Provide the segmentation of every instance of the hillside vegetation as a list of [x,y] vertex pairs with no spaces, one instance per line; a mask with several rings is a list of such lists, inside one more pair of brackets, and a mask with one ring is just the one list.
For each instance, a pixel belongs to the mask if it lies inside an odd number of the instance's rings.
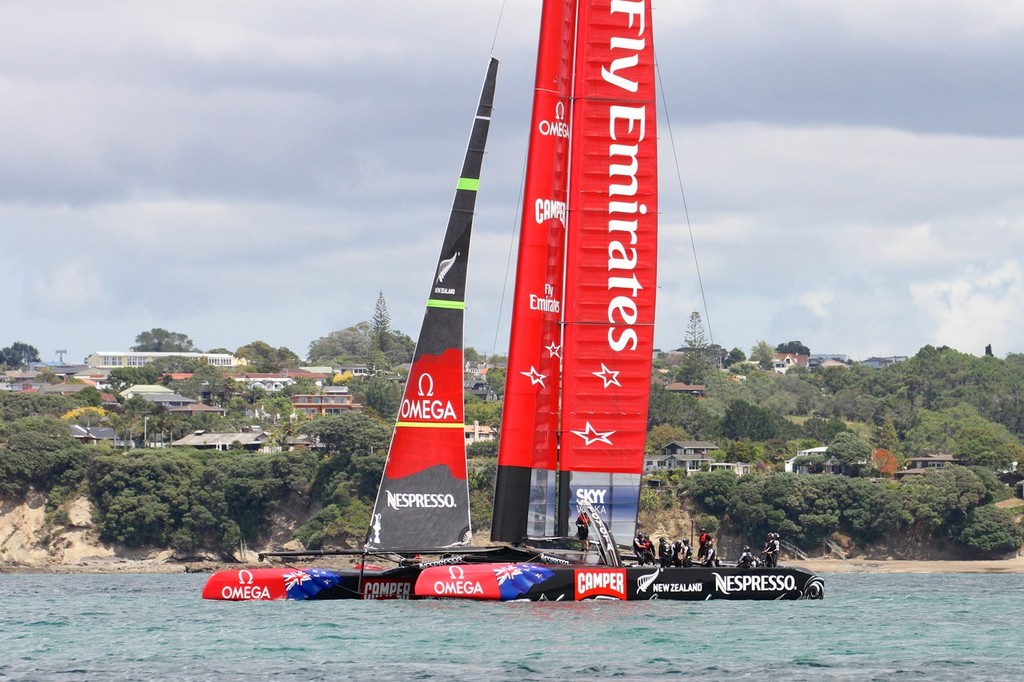
[[[685,477],[678,473],[659,475],[659,488],[644,488],[641,503],[645,519],[683,515],[755,543],[772,529],[797,546],[814,553],[830,543],[857,547],[915,541],[950,547],[964,557],[999,557],[1017,551],[1023,541],[1020,519],[994,503],[1011,497],[1015,465],[1024,455],[1024,356],[975,357],[952,350],[925,347],[914,357],[878,371],[856,365],[813,372],[797,369],[784,375],[748,368],[742,381],[735,372],[705,371],[706,397],[700,399],[667,391],[664,384],[682,378],[686,357],[674,364],[662,359],[656,363],[658,382],[652,387],[648,449],[655,453],[672,440],[710,440],[719,445],[718,459],[752,463],[756,473],[741,476],[719,471]],[[96,391],[84,391],[73,397],[11,393],[0,397],[0,499],[9,504],[33,492],[46,495],[46,529],[38,542],[55,542],[68,524],[68,502],[84,495],[92,502],[94,526],[101,540],[131,547],[171,547],[181,556],[210,551],[227,556],[243,542],[253,549],[269,541],[275,515],[291,514],[296,539],[308,547],[362,545],[382,468],[397,402],[395,384],[377,377],[349,382],[358,400],[373,409],[309,420],[289,419],[290,403],[277,396],[243,396],[225,390],[226,417],[198,417],[177,427],[229,431],[258,420],[281,450],[255,454],[240,449],[218,452],[166,447],[123,450],[79,443],[69,436],[69,423],[97,419]],[[494,443],[471,446],[469,476],[475,529],[489,524],[495,461]],[[782,463],[800,449],[829,445],[829,455],[848,465],[848,476],[781,474]],[[891,470],[906,458],[928,453],[952,453],[963,465],[894,482]],[[107,417],[121,428],[138,428],[145,417],[149,429],[162,428],[169,417],[135,399]],[[467,420],[499,427],[500,404],[468,399]],[[306,433],[318,444],[315,449],[287,449],[288,437]],[[205,377],[207,388],[218,379]],[[174,387],[187,395],[188,385]]]

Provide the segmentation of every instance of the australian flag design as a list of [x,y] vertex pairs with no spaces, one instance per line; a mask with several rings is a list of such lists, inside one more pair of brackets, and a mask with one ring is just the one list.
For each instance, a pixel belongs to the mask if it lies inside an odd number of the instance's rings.
[[511,564],[493,569],[497,579],[500,591],[500,597],[502,601],[517,599],[528,592],[532,586],[542,583],[554,575],[553,571],[538,565],[523,563]]
[[288,599],[301,600],[315,599],[317,594],[323,590],[338,585],[341,581],[341,577],[336,573],[322,569],[314,568],[298,569],[283,576]]

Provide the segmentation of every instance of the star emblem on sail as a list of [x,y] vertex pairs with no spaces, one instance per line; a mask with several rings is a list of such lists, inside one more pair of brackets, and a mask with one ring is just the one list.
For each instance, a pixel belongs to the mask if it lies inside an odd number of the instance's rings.
[[561,354],[562,346],[553,342],[544,348],[548,351],[550,357],[556,357],[561,358]]
[[539,373],[532,365],[529,371],[521,371],[520,373],[530,379],[531,385],[535,385],[539,384],[543,387],[545,387],[544,380],[546,375]]
[[606,367],[605,363],[601,363],[601,370],[597,372],[592,372],[593,375],[603,380],[603,388],[607,389],[609,386],[613,385],[621,387],[621,384],[618,379],[619,371],[612,370]]
[[584,439],[586,447],[596,442],[601,442],[610,445],[612,444],[610,437],[616,431],[599,432],[587,421],[583,431],[572,431],[572,433]]

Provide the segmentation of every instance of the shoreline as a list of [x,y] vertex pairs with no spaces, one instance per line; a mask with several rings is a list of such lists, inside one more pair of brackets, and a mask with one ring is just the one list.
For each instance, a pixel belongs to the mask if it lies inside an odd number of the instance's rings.
[[1011,559],[993,560],[913,560],[875,559],[812,559],[785,561],[781,565],[805,569],[815,573],[868,573],[891,574],[895,573],[924,574],[956,573],[961,574],[983,573],[990,574],[1024,574],[1024,557],[1019,556]]
[[[1009,559],[965,561],[959,560],[829,559],[810,559],[785,561],[779,564],[783,567],[801,568],[817,574],[841,573],[920,574],[956,573],[963,574],[1024,574],[1024,555]],[[69,564],[28,565],[24,564],[0,564],[0,574],[95,574],[112,573],[135,574],[210,573],[220,570],[274,566],[279,564],[254,562],[234,563],[196,561],[186,562],[175,562],[144,560],[100,560]],[[347,567],[321,557],[317,562],[302,562],[301,567],[319,566],[330,569]]]

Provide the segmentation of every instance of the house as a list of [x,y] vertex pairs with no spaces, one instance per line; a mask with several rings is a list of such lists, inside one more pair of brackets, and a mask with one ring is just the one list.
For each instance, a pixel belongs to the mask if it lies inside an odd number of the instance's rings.
[[160,393],[169,394],[173,393],[173,390],[161,385],[152,385],[138,384],[126,388],[119,393],[125,400],[135,397],[145,397],[145,394],[155,394]]
[[954,456],[947,454],[926,454],[918,457],[910,458],[905,469],[895,472],[895,476],[897,480],[901,479],[908,475],[920,475],[930,470],[939,469],[958,464],[960,463]]
[[711,462],[709,466],[709,471],[726,470],[731,470],[738,476],[748,474],[754,472],[754,465],[750,463],[738,462]]
[[[784,473],[806,474],[811,473],[811,468],[808,464],[800,461],[810,457],[828,457],[827,452],[828,446],[820,446],[799,451],[795,456],[789,459],[784,462]],[[827,473],[833,473],[830,469]]]
[[239,447],[251,452],[258,451],[267,445],[269,434],[259,429],[246,431],[227,433],[209,433],[203,430],[197,431],[171,443],[174,446],[192,447],[197,449],[230,450]]
[[466,393],[473,395],[485,401],[496,401],[498,397],[495,391],[493,391],[488,383],[485,379],[469,379],[464,384],[464,389]]
[[142,367],[162,358],[179,357],[200,360],[207,364],[219,367],[234,367],[249,364],[245,358],[238,358],[228,353],[167,352],[100,351],[90,355],[86,360],[88,367],[96,369],[111,369],[123,367]]
[[57,394],[67,396],[72,396],[77,394],[83,390],[90,387],[89,385],[84,383],[72,384],[60,383],[62,384],[42,384],[39,388],[39,393],[44,394]]
[[651,455],[645,456],[644,467],[645,472],[670,470],[675,469],[684,469],[688,476],[691,472],[700,470],[703,464],[710,466],[712,459],[708,456],[709,452],[718,450],[718,446],[713,443],[702,441],[673,441],[665,446],[660,455]]
[[804,367],[808,367],[809,361],[809,356],[807,355],[792,353],[776,353],[773,365],[773,370],[777,373],[785,374],[791,367],[797,366]]
[[688,394],[698,398],[703,398],[705,396],[706,385],[692,385],[679,382],[676,382],[666,385],[665,390],[670,392]]
[[113,445],[115,441],[115,432],[113,428],[104,426],[100,427],[90,427],[73,424],[70,427],[71,436],[81,443],[94,445],[102,441]]
[[858,364],[860,364],[873,369],[882,369],[896,363],[908,360],[906,356],[889,356],[885,357],[872,357],[862,361]]
[[[828,455],[828,446],[820,446],[799,451],[795,456],[785,461],[784,468],[785,473],[803,474],[818,473],[840,475],[845,475],[849,473],[847,467],[834,457]],[[819,459],[820,463],[812,465],[808,458]],[[867,459],[856,463],[862,467],[868,464]],[[822,462],[819,458],[825,458]]]
[[222,416],[226,414],[226,410],[222,407],[214,406],[196,402],[192,402],[188,404],[176,406],[171,406],[167,408],[166,413],[184,416],[196,416],[204,414],[212,414]]
[[488,442],[496,440],[497,435],[495,429],[489,426],[484,425],[480,425],[478,421],[474,421],[472,425],[464,425],[465,441],[467,445],[479,442]]
[[354,396],[348,392],[348,388],[344,386],[325,387],[320,394],[296,394],[291,397],[291,401],[295,410],[311,416],[333,415],[348,411],[361,409],[362,405],[354,402]]
[[194,399],[172,392],[168,394],[142,394],[139,396],[159,407],[168,408],[187,406],[197,404]]
[[322,386],[328,377],[329,373],[312,372],[300,370],[286,370],[274,373],[250,373],[230,374],[225,376],[244,384],[249,388],[257,388],[269,393],[278,392],[285,388],[294,384],[300,379],[308,379],[318,387]]
[[823,362],[832,362],[844,364],[848,361],[848,356],[844,354],[827,354],[812,354],[808,356],[808,368],[813,371],[819,367]]
[[336,374],[342,375],[348,373],[349,373],[354,377],[369,377],[371,373],[369,369],[366,365],[347,365],[336,368]]

